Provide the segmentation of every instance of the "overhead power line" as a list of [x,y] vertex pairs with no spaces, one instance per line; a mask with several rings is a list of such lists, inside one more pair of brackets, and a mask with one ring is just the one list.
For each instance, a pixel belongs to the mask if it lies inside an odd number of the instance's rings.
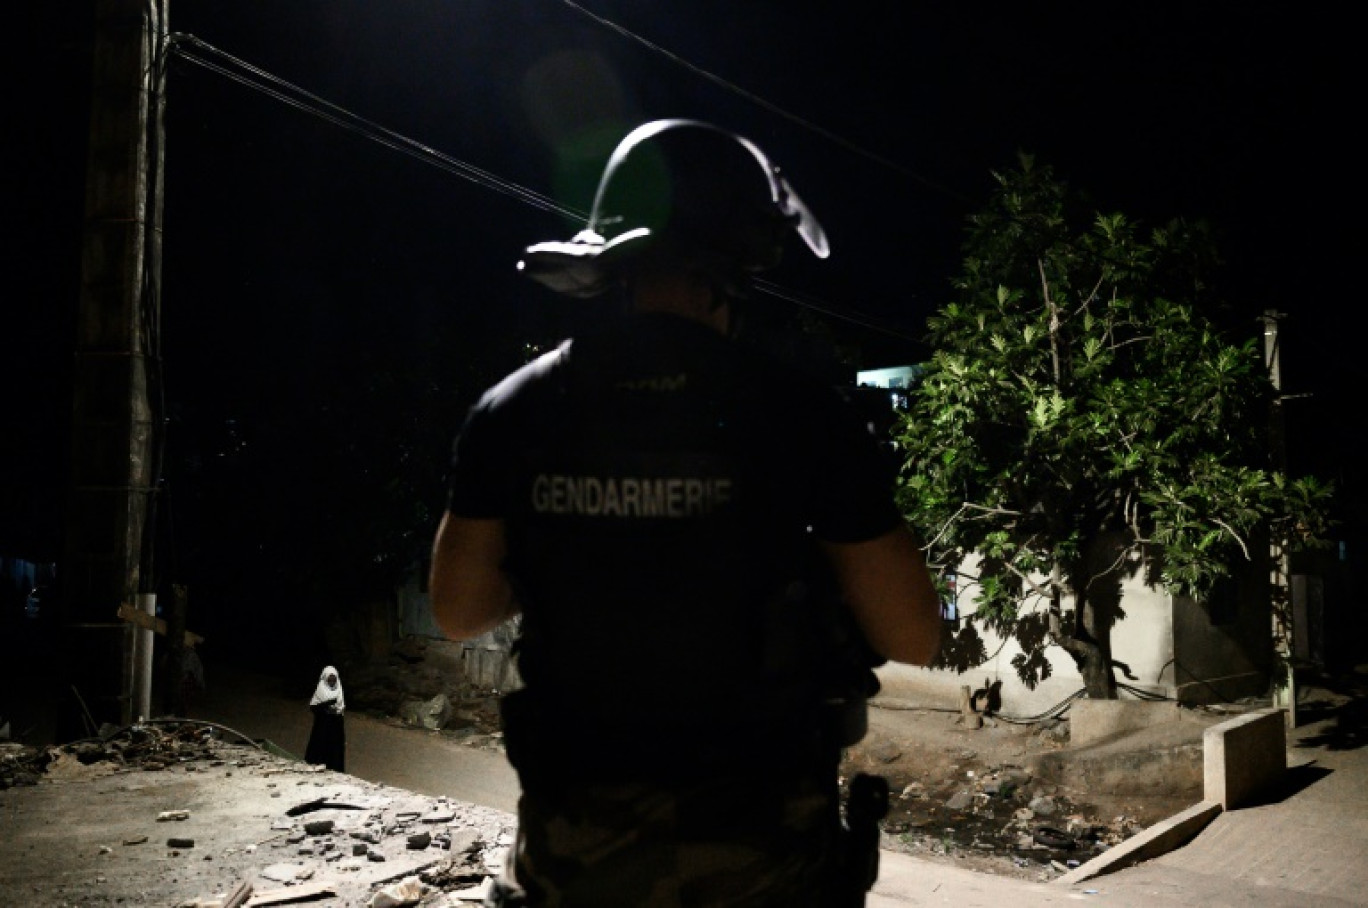
[[539,209],[559,214],[571,220],[585,220],[587,212],[564,205],[549,197],[383,127],[208,44],[193,35],[173,34],[170,43],[170,50],[181,58],[298,109],[390,148],[404,153],[500,193],[510,196]]
[[891,170],[928,188],[965,203],[972,204],[972,200],[960,193],[924,176],[885,156],[869,150],[797,114],[791,112],[751,92],[612,21],[590,11],[571,0],[560,0],[563,4],[599,25],[643,46],[673,63],[762,108],[824,138],[848,151]]
[[[550,197],[379,125],[221,50],[192,35],[176,33],[170,36],[167,49],[177,57],[327,122],[533,207],[559,215],[569,220],[582,222],[588,219],[588,212],[562,204]],[[878,324],[874,319],[828,304],[764,280],[756,280],[754,285],[758,291],[825,315],[918,344],[918,339],[895,329]]]

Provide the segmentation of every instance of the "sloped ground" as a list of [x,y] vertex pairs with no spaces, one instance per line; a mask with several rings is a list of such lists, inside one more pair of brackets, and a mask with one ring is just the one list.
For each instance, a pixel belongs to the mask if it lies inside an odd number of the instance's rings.
[[8,906],[109,905],[197,906],[218,904],[234,892],[248,892],[248,906],[315,900],[334,905],[366,905],[386,887],[431,883],[428,893],[445,895],[478,890],[500,866],[514,832],[514,817],[501,811],[379,785],[266,753],[255,746],[229,743],[203,726],[171,727],[184,746],[159,746],[167,736],[158,728],[142,728],[108,741],[47,750],[40,781],[0,791],[5,847],[0,849],[0,874]]
[[[883,823],[883,847],[990,873],[1034,880],[1050,880],[1105,849],[1201,800],[1201,725],[1126,735],[1105,759],[1122,767],[1128,785],[1096,786],[1088,776],[1071,777],[1067,718],[1022,725],[999,719],[972,730],[959,723],[959,714],[891,700],[876,701],[870,711],[870,731],[864,740],[846,754],[844,777],[863,771],[885,776],[892,791],[890,814]],[[497,747],[497,692],[460,680],[460,645],[447,642],[409,639],[401,644],[386,665],[350,671],[349,694],[380,714],[398,718],[411,711],[414,700],[444,694],[453,703],[453,717],[441,734]]]
[[[958,723],[958,713],[921,708],[879,708],[877,700],[866,739],[847,754],[848,771],[873,771],[888,778],[892,795],[890,814],[884,822],[883,847],[930,860],[948,862],[977,871],[1039,881],[1052,879],[1146,827],[1201,800],[1201,793],[1174,790],[1163,777],[1137,773],[1133,790],[1101,797],[1069,782],[1068,773],[1042,772],[1042,759],[1051,757],[1053,766],[1068,766],[1067,720],[1032,726],[1001,721],[973,730]],[[1147,753],[1155,739],[1146,734],[1131,736],[1124,746],[1137,753]],[[1199,750],[1184,757],[1195,760],[1200,775]]]
[[[475,876],[492,870],[498,859],[475,866],[468,855],[498,848],[511,832],[516,783],[500,754],[496,692],[461,682],[451,663],[459,654],[447,644],[408,645],[382,667],[342,669],[350,708],[348,770],[368,780],[314,771],[247,746],[229,755],[232,734],[201,741],[192,727],[179,752],[159,756],[137,741],[77,745],[22,766],[0,754],[0,789],[0,815],[16,844],[0,850],[0,879],[21,881],[33,904],[180,904],[170,898],[199,899],[245,879],[267,889],[274,881],[249,876],[272,864],[322,861],[310,875],[291,884],[323,884],[338,867],[358,865],[364,869],[340,871],[355,899],[381,882],[373,864],[390,863],[385,872],[412,870],[411,857],[445,863],[448,874]],[[1200,800],[1200,793],[1166,790],[1167,780],[1136,769],[1133,792],[1113,791],[1104,798],[1071,783],[1066,721],[1032,725],[998,722],[973,731],[957,723],[958,714],[889,701],[872,709],[867,739],[848,752],[844,772],[873,771],[889,779],[893,797],[883,836],[884,848],[971,870],[1036,881],[1052,879],[1102,849]],[[287,752],[301,753],[308,733],[307,686],[211,668],[211,689],[192,715],[209,720],[231,716],[230,726],[252,738],[267,737]],[[300,837],[300,828],[273,828],[290,806],[332,797],[391,799],[384,808],[338,813],[332,847]],[[450,699],[450,715],[440,731],[411,727],[396,714],[440,693]],[[417,816],[457,810],[443,837],[410,855],[406,837]],[[368,822],[393,836],[387,863],[351,852],[356,825]],[[1201,751],[1149,732],[1112,743],[1117,753],[1144,754],[1177,746],[1199,761]],[[477,826],[479,849],[454,856],[441,846],[459,834],[461,824]],[[169,824],[155,820],[162,810],[190,809],[192,819]],[[191,820],[208,809],[222,818],[210,828],[195,829]],[[172,849],[168,842],[183,831],[197,841],[193,849]],[[425,800],[416,814],[394,806],[411,799]],[[186,800],[195,792],[223,792],[198,803]],[[232,712],[215,713],[215,701]]]

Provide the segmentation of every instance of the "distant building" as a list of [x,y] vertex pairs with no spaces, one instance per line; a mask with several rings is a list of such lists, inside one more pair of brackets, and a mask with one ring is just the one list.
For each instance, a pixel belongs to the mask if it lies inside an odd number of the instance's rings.
[[922,365],[904,365],[878,369],[859,371],[856,378],[857,388],[886,389],[890,391],[889,399],[891,407],[898,409],[906,404],[906,391],[912,387],[924,371]]

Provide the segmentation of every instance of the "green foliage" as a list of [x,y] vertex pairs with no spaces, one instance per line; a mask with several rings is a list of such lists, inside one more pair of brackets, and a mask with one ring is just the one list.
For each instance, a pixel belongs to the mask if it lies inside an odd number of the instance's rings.
[[[1218,261],[1207,229],[1180,220],[1149,231],[1120,214],[1083,215],[1050,170],[1023,156],[1018,170],[995,175],[999,188],[984,211],[970,218],[956,295],[928,321],[934,352],[895,433],[905,458],[899,504],[927,542],[933,566],[954,571],[969,554],[982,555],[974,621],[1017,638],[1024,650],[1015,667],[1029,685],[1049,674],[1043,651],[1051,642],[1063,645],[1081,665],[1100,658],[1110,678],[1108,628],[1118,615],[1097,592],[1099,576],[1113,578],[1119,565],[1140,563],[1171,592],[1201,596],[1239,560],[1257,557],[1257,538],[1294,548],[1317,543],[1325,533],[1330,488],[1312,479],[1288,479],[1269,460],[1269,409],[1274,391],[1254,339],[1225,338],[1205,314],[1212,303],[1208,273]],[[1041,615],[1058,608],[1063,595],[1073,595],[1076,611],[1051,626]],[[964,670],[974,647],[949,647],[942,660]]]

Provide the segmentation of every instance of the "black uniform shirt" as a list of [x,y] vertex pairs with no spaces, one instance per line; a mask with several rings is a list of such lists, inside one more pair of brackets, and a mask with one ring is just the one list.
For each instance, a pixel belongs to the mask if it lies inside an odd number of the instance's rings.
[[530,692],[583,720],[677,738],[695,728],[753,724],[755,710],[783,714],[776,696],[807,702],[820,695],[822,647],[828,642],[827,613],[813,603],[833,598],[813,541],[860,542],[885,534],[902,520],[893,505],[891,460],[839,394],[799,372],[763,359],[703,326],[679,317],[633,316],[600,333],[570,341],[517,371],[487,392],[471,411],[455,445],[448,510],[457,517],[505,519],[509,542],[508,573],[524,613],[518,668]]

